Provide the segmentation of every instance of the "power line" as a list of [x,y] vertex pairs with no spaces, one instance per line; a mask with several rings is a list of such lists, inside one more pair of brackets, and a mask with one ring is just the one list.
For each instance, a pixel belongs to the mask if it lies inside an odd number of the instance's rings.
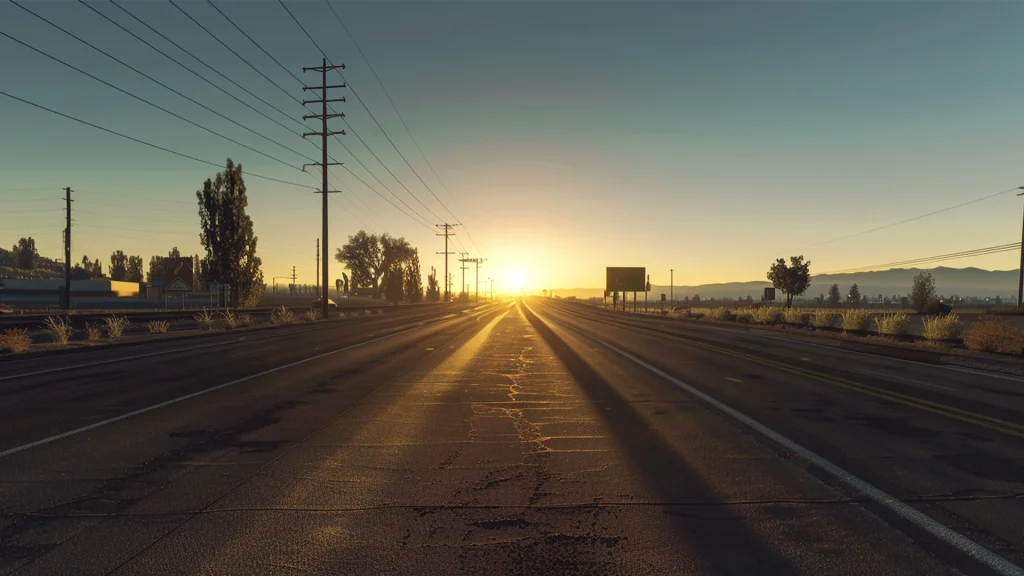
[[[302,169],[276,157],[249,146],[186,118],[152,102],[116,86],[66,62],[1,31],[0,34],[42,55],[125,94],[203,130],[263,156],[292,168],[300,171]],[[240,126],[240,124],[200,103],[93,45],[45,18],[11,0],[11,3],[69,36],[148,79],[205,109]]]
[[[366,111],[388,141],[418,178],[418,175],[397,147],[355,90],[352,88],[351,84],[339,70],[334,70],[348,87],[359,103]],[[346,119],[345,124],[354,135],[401,186],[420,204],[438,220],[442,219],[415,195],[408,188],[379,158],[351,126]],[[277,1],[327,61],[330,65],[330,59],[301,23],[288,8],[282,0]],[[428,188],[434,197],[433,191]]]
[[959,204],[947,207],[931,212],[917,216],[871,229],[805,246],[801,248],[796,249],[797,251],[812,247],[860,236],[925,218],[931,216],[949,211],[989,199],[1018,190],[1024,190],[1024,186],[1001,191],[978,198]]
[[[301,137],[301,133],[291,129],[232,94],[217,84],[207,79],[165,52],[126,28],[84,1],[79,0],[80,3],[123,31],[162,55],[201,80],[253,111],[295,135]],[[309,157],[264,135],[234,121],[228,120],[263,138],[304,158],[309,159]]]
[[[340,17],[329,0],[324,0],[327,5],[367,66],[381,88],[400,122],[417,150],[437,181],[453,201],[457,202],[454,196],[441,179],[419,145],[375,69],[369,61],[362,49]],[[477,250],[479,249],[462,222],[445,206],[448,212],[463,228],[464,233]]]
[[286,90],[267,76],[260,70],[239,54],[232,49],[215,34],[209,30],[184,10],[173,0],[167,0],[175,8],[203,30],[211,37],[228,50],[252,69],[298,104],[302,106],[302,101]]
[[[306,126],[291,115],[276,107],[244,87],[207,63],[145,22],[125,8],[121,6],[112,0],[110,1],[113,5],[150,30],[207,68],[246,93],[290,120],[304,127]],[[289,129],[276,121],[272,120],[284,128]],[[292,131],[300,137],[301,133]]]
[[891,268],[899,266],[905,266],[939,262],[954,259],[965,258],[1020,250],[1021,246],[1021,242],[1015,242],[1006,244],[946,254],[925,257],[902,261],[846,269],[816,274],[814,276],[848,273],[873,270],[883,268]]
[[174,231],[168,231],[120,227],[101,225],[77,224],[76,226],[81,227],[127,231],[142,233],[165,234],[180,235],[199,236],[199,233],[189,233]]
[[[202,159],[169,149],[98,125],[69,115],[21,98],[0,90],[0,96],[4,96],[31,106],[97,129],[146,146],[184,158],[219,168],[223,168],[221,164]],[[249,176],[307,189],[315,189],[314,187],[280,179],[247,172]]]
[[[302,80],[298,77],[271,54],[251,36],[247,33],[230,17],[213,3],[212,0],[207,0],[211,7],[215,10],[233,27],[276,64],[296,81],[301,85],[303,85]],[[344,150],[375,180],[383,187],[397,200],[414,212],[417,212],[396,194],[386,185],[367,167],[365,165],[359,157],[355,155],[341,139],[337,135],[333,135],[336,142],[341,145]],[[380,194],[381,193],[364,182],[362,182],[379,196],[384,197]],[[332,114],[336,112],[332,106],[328,104],[328,108]],[[423,218],[425,224],[429,227],[429,219]],[[337,159],[329,155],[330,160],[337,163]],[[358,135],[355,136],[366,146],[366,145]],[[242,57],[240,56],[232,50],[233,53],[240,58]],[[300,29],[302,29],[301,23],[299,25]],[[350,125],[348,129],[352,129]],[[316,147],[316,143],[310,142],[313,143]]]

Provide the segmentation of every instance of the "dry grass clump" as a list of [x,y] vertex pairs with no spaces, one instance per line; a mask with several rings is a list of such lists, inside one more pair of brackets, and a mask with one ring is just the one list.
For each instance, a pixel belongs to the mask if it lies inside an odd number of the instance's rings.
[[1004,318],[998,316],[987,315],[979,317],[966,330],[963,337],[964,346],[972,350],[1019,355],[1024,353],[1024,333],[1012,325]]

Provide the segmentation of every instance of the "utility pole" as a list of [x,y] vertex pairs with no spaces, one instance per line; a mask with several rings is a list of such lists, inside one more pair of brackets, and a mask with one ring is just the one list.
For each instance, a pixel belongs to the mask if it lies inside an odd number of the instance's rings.
[[316,242],[316,260],[317,282],[317,292],[320,293],[320,248],[319,237]]
[[450,302],[450,283],[448,269],[448,255],[456,253],[448,251],[448,241],[449,237],[455,235],[450,231],[457,226],[445,223],[436,225],[436,227],[443,229],[443,233],[435,235],[445,237],[445,251],[436,254],[445,254],[445,277],[447,282],[443,301]]
[[[1016,310],[1021,310],[1022,304],[1022,299],[1024,299],[1024,223],[1022,223],[1022,240],[1020,262],[1018,293]],[[1017,194],[1018,197],[1024,195],[1024,191]],[[1017,188],[1021,190],[1024,190],[1024,186]]]
[[[479,303],[479,266],[487,259],[477,257],[479,258],[472,258],[474,259],[464,258],[459,261],[465,263],[470,263],[470,262],[475,264],[475,299],[476,303]],[[467,298],[468,296],[468,290],[467,292]]]
[[297,279],[296,268],[293,264],[292,276],[291,274],[292,283],[292,287],[290,291],[293,295],[297,294],[298,290],[296,282]]
[[460,268],[462,272],[462,279],[460,289],[460,296],[465,291],[468,301],[468,288],[465,283],[465,271],[469,268],[464,264],[468,261],[466,257],[470,254],[465,252],[460,252],[460,262],[463,265]]
[[493,304],[494,299],[494,295],[493,288],[494,279],[493,278],[489,278],[490,288],[490,299]]
[[65,283],[62,306],[69,314],[71,309],[71,211],[71,205],[72,201],[71,196],[72,190],[67,186],[65,189],[66,213],[66,223],[64,243],[65,271]]
[[[322,318],[327,318],[329,313],[328,298],[328,196],[330,192],[328,185],[328,167],[342,163],[328,163],[328,151],[327,142],[329,136],[340,134],[345,135],[345,130],[333,132],[328,129],[328,120],[336,117],[345,118],[343,113],[328,114],[328,102],[345,102],[345,98],[329,99],[327,93],[328,89],[341,88],[347,87],[344,83],[331,86],[327,85],[327,70],[345,69],[345,64],[328,66],[326,58],[323,58],[321,67],[304,67],[303,72],[316,71],[321,73],[321,85],[312,87],[304,86],[303,90],[320,90],[320,98],[315,100],[303,100],[303,105],[315,104],[319,103],[321,107],[321,114],[303,115],[303,120],[312,119],[321,119],[321,132],[304,133],[302,137],[321,136],[321,143],[322,161],[319,165],[322,175],[322,188],[318,193],[322,193],[322,253],[323,259],[322,284],[318,275],[317,286],[320,293]],[[305,164],[302,169],[309,165]]]
[[674,269],[670,269],[670,306],[674,306]]

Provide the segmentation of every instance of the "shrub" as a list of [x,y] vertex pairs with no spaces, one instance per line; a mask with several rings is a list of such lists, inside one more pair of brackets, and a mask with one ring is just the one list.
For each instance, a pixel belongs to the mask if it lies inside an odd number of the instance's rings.
[[273,310],[270,318],[272,324],[289,324],[294,322],[294,314],[286,307],[282,305],[282,306]]
[[778,308],[771,306],[764,306],[762,307],[751,309],[751,321],[757,324],[761,324],[766,325],[773,324],[778,320],[780,313]]
[[371,316],[373,313],[374,312],[370,309],[365,309],[362,311],[362,315],[365,316]]
[[119,338],[125,330],[129,327],[130,323],[128,319],[124,317],[112,316],[104,319],[106,325],[107,333],[109,338]]
[[235,315],[235,320],[237,325],[243,327],[247,327],[253,324],[253,318],[251,314],[247,313],[239,313]]
[[102,331],[100,326],[92,324],[86,323],[85,329],[86,333],[86,339],[89,341],[99,341],[102,337]]
[[215,319],[213,314],[205,308],[201,312],[193,317],[202,330],[211,330]]
[[11,328],[0,335],[0,352],[9,353],[17,353],[24,352],[30,349],[32,343],[27,329]]
[[980,317],[968,327],[964,333],[963,342],[967,349],[1018,355],[1024,353],[1024,334],[1005,319],[998,316],[986,315]]
[[67,344],[73,332],[73,328],[70,319],[58,317],[48,317],[44,323],[45,329],[50,334],[53,341],[58,344]]
[[147,326],[149,333],[160,333],[160,334],[168,332],[170,325],[169,321],[163,320],[154,320],[147,323]]
[[303,313],[304,318],[309,321],[314,321],[319,320],[320,316],[320,310],[315,308],[311,308]]
[[728,320],[734,320],[735,317],[731,310],[725,307],[718,307],[708,310],[706,317],[707,319],[719,321]]
[[825,309],[819,309],[812,312],[810,319],[811,325],[817,328],[830,328],[833,326],[834,318],[837,315],[833,311]]
[[225,310],[220,313],[228,329],[233,329],[237,327],[238,323],[236,315],[230,310]]
[[923,327],[922,334],[926,339],[934,341],[946,341],[955,339],[961,333],[962,324],[957,314],[950,314],[943,316],[937,316],[927,317],[923,319]]
[[805,310],[797,308],[790,307],[783,310],[783,315],[785,323],[793,325],[802,326],[807,324],[809,315]]
[[841,314],[841,326],[844,332],[859,331],[866,331],[869,327],[870,311],[856,308],[845,309]]
[[874,318],[877,334],[899,337],[906,335],[908,330],[909,319],[906,313],[886,313]]

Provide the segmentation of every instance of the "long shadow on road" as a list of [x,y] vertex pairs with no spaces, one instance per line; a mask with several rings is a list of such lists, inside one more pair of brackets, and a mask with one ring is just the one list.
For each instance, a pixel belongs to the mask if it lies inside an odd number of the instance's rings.
[[[609,429],[626,447],[628,457],[668,509],[672,502],[682,501],[715,504],[722,502],[722,498],[704,480],[632,407],[613,387],[527,306],[522,305],[522,311],[532,326],[551,348],[585,393],[591,400],[611,406],[611,410],[598,411]],[[721,518],[713,517],[703,520],[672,513],[670,520],[680,538],[686,539],[693,549],[700,550],[705,557],[698,559],[711,574],[779,574],[796,573],[796,567],[767,547],[743,525],[744,519],[735,517],[727,506]]]

